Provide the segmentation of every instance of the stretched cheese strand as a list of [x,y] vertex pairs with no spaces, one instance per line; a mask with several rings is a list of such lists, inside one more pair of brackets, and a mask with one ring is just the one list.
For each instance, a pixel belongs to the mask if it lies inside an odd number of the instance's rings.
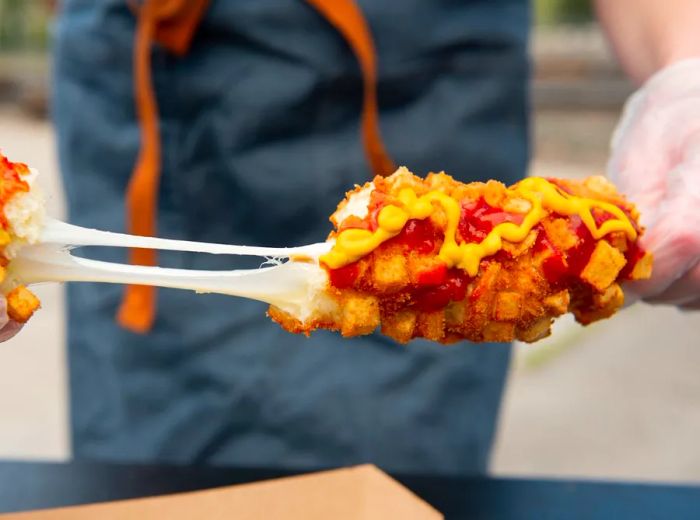
[[24,247],[9,266],[8,277],[26,284],[53,282],[91,282],[145,285],[190,290],[200,293],[216,293],[247,298],[262,301],[276,306],[301,320],[305,320],[320,308],[332,310],[335,303],[327,298],[324,293],[327,283],[327,274],[317,263],[291,261],[268,268],[222,271],[192,270],[129,265],[92,260],[73,256],[59,245],[49,244],[41,244]]
[[41,233],[40,242],[47,244],[57,244],[70,247],[85,246],[106,246],[155,249],[230,255],[259,256],[277,258],[290,258],[298,256],[316,258],[323,253],[327,252],[331,245],[325,242],[295,247],[262,247],[209,243],[158,238],[138,236],[104,231],[77,226],[52,219],[47,219]]

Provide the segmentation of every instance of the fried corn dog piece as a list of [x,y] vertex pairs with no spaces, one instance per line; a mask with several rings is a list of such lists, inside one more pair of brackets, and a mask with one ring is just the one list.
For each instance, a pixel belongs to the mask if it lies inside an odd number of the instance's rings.
[[0,153],[0,286],[5,294],[8,318],[24,324],[40,306],[40,300],[25,287],[7,280],[7,272],[5,268],[11,261],[18,247],[24,244],[34,241],[39,232],[40,225],[37,221],[38,216],[43,216],[43,203],[35,192],[30,191],[32,172],[25,164],[11,162]]
[[581,181],[549,179],[526,179],[508,188],[497,181],[463,184],[444,173],[430,174],[423,180],[402,167],[388,178],[378,178],[348,193],[331,218],[334,228],[328,239],[334,241],[331,251],[320,259],[329,276],[327,293],[338,302],[336,311],[315,316],[303,323],[273,307],[269,315],[287,330],[308,334],[317,327],[338,330],[345,336],[369,334],[379,326],[382,333],[403,344],[418,337],[444,343],[466,340],[475,342],[520,340],[532,343],[549,335],[554,318],[570,311],[584,325],[612,316],[623,305],[624,297],[620,282],[650,277],[652,258],[637,243],[642,233],[635,208],[603,177],[591,177]]

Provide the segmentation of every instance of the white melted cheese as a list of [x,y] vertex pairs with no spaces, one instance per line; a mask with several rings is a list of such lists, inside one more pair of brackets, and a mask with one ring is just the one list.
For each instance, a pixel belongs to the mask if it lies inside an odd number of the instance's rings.
[[21,178],[29,184],[30,190],[26,192],[20,192],[11,197],[5,205],[4,210],[9,226],[9,230],[12,240],[10,244],[5,248],[4,253],[8,258],[13,258],[21,247],[38,242],[44,224],[45,214],[45,202],[36,182],[39,173],[34,169],[30,169],[30,174]]
[[[294,271],[304,278],[303,289],[290,298],[289,294],[285,295],[285,299],[281,301],[272,303],[303,323],[313,320],[329,320],[336,321],[341,311],[338,301],[331,296],[328,291],[328,273],[318,264],[317,257],[313,263],[304,263],[291,261],[280,267],[280,274],[284,271],[286,276],[290,276]],[[339,224],[352,215],[363,220],[368,214],[371,194],[375,188],[372,182],[349,196],[345,204],[334,213],[335,221]],[[335,241],[330,238],[326,243],[326,247],[331,248]]]
[[326,271],[315,262],[300,262],[292,260],[281,265],[263,270],[265,272],[255,282],[255,290],[249,292],[249,296],[269,303],[286,312],[303,323],[313,320],[321,320],[336,316],[340,311],[338,303],[328,292],[328,276]]
[[352,215],[362,219],[368,215],[371,192],[374,190],[374,186],[371,182],[369,185],[354,193],[349,197],[345,205],[336,212],[335,215],[336,220],[339,224]]

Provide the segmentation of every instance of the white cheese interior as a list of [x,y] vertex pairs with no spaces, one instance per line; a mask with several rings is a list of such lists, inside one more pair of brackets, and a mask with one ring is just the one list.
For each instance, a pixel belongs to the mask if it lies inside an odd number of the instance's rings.
[[3,208],[9,224],[9,229],[12,239],[11,243],[5,248],[4,254],[9,258],[14,257],[19,249],[24,245],[37,243],[42,230],[45,217],[45,202],[36,182],[38,172],[34,169],[30,169],[30,174],[21,178],[29,184],[30,190],[26,192],[19,192],[9,199]]
[[371,194],[374,189],[374,185],[370,183],[370,185],[363,188],[357,192],[353,193],[348,199],[346,204],[335,213],[336,220],[339,224],[341,223],[350,216],[355,216],[362,219],[367,217]]
[[[304,263],[291,261],[276,268],[276,276],[275,285],[277,289],[284,288],[277,297],[273,296],[267,300],[303,323],[311,319],[320,319],[334,316],[339,312],[338,303],[327,293],[328,283],[327,272],[316,263]],[[298,277],[298,283],[293,282]]]

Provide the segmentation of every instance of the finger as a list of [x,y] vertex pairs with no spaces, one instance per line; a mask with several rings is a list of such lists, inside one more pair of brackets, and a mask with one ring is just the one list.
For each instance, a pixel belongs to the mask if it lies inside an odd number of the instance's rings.
[[696,264],[678,279],[669,285],[667,289],[651,297],[646,298],[646,301],[653,303],[659,303],[672,304],[682,306],[687,305],[691,305],[700,299],[700,262],[696,262]]
[[700,196],[694,195],[695,188],[688,185],[687,176],[678,172],[669,175],[669,188],[671,197],[660,205],[656,222],[647,231],[641,240],[643,247],[654,255],[653,271],[650,279],[636,282],[630,285],[631,289],[647,300],[656,298],[666,303],[671,299],[682,299],[688,301],[698,287],[696,272],[691,273],[700,258],[700,211]]
[[654,255],[651,278],[625,283],[626,289],[644,299],[650,301],[655,299],[666,302],[671,298],[687,298],[692,292],[697,290],[697,263],[700,256],[700,250],[695,243],[695,238],[688,237],[685,231],[680,231],[668,229],[663,225],[654,230],[653,235],[643,242],[643,247]]
[[5,297],[0,295],[0,331],[7,325],[10,320],[7,314],[7,302]]
[[641,299],[640,295],[631,287],[629,282],[626,282],[622,285],[624,296],[623,308],[627,308],[642,300]]
[[22,328],[24,324],[19,323],[11,319],[5,326],[0,329],[0,343],[8,340],[15,336]]
[[700,298],[697,299],[689,303],[684,304],[679,306],[680,309],[684,311],[700,311]]

